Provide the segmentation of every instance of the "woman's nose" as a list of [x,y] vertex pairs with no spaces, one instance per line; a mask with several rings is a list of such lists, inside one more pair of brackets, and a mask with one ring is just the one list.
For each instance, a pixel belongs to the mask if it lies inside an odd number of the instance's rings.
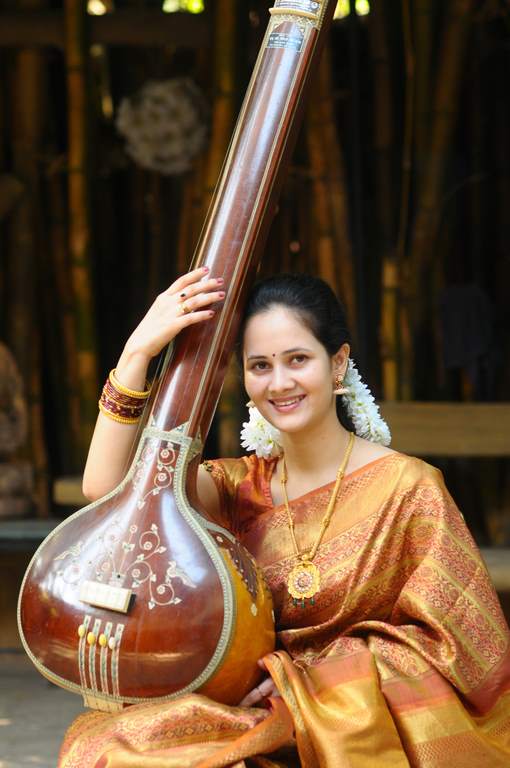
[[275,365],[273,368],[271,379],[269,383],[269,388],[270,392],[276,394],[280,392],[288,391],[294,387],[294,381],[291,375],[291,372],[284,366]]

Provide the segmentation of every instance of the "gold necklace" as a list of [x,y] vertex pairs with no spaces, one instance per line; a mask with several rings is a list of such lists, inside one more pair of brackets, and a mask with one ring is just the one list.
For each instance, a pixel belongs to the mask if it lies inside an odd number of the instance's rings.
[[280,479],[289,526],[295,552],[295,556],[299,558],[300,562],[290,570],[287,581],[287,587],[295,606],[301,601],[301,607],[305,607],[305,600],[309,598],[314,605],[314,596],[320,589],[320,572],[318,568],[313,562],[318,549],[331,520],[339,491],[352,450],[355,436],[351,431],[345,453],[337,474],[336,481],[323,519],[318,537],[314,545],[308,552],[300,553],[295,534],[294,520],[289,505],[286,487],[287,479],[287,471],[284,457],[282,464],[282,474]]

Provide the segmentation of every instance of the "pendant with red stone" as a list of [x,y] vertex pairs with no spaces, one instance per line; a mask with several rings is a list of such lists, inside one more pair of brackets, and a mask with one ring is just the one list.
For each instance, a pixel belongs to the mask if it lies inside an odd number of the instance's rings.
[[287,584],[289,593],[293,599],[295,605],[301,602],[301,607],[305,607],[305,599],[311,599],[312,606],[314,603],[314,595],[320,590],[320,572],[316,565],[310,561],[304,560],[297,565],[293,567],[289,574]]

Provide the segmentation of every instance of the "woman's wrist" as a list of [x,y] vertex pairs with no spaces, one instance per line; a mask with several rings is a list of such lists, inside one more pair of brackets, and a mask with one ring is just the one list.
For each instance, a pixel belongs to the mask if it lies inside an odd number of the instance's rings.
[[115,375],[117,379],[123,386],[134,390],[143,391],[145,388],[148,367],[151,359],[149,355],[138,350],[131,349],[127,343],[119,359],[115,368]]

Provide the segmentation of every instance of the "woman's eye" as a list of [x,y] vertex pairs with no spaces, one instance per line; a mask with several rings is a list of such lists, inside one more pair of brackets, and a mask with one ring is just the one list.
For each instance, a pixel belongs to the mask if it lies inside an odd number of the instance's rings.
[[261,361],[254,363],[251,369],[256,371],[265,370],[268,366],[269,365],[265,362]]
[[292,362],[294,362],[300,364],[306,361],[307,357],[304,355],[295,355],[294,357],[293,355]]

